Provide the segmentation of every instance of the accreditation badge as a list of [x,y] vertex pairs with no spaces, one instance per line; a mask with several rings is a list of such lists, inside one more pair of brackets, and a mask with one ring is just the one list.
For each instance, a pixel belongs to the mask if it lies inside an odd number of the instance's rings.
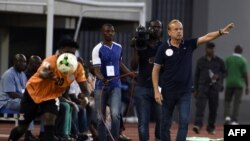
[[106,66],[106,70],[107,76],[114,76],[115,75],[114,66],[110,65],[111,66]]

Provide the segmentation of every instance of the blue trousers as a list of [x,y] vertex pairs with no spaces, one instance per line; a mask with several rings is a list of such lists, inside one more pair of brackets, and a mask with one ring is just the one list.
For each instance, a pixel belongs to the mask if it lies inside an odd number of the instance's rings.
[[163,87],[162,92],[163,99],[162,112],[162,141],[171,141],[170,130],[172,122],[173,113],[175,106],[177,106],[179,113],[179,124],[178,131],[176,139],[176,141],[186,141],[186,138],[188,130],[188,124],[190,112],[191,98],[191,91],[185,92],[181,92],[176,91],[176,92],[165,91]]
[[113,88],[109,88],[101,90],[99,89],[95,90],[95,106],[97,113],[97,124],[99,139],[99,141],[106,141],[107,139],[107,130],[104,124],[105,119],[106,115],[106,106],[110,105],[111,119],[112,119],[111,124],[111,134],[112,136],[116,141],[119,137],[120,126],[121,110],[121,89],[117,87]]

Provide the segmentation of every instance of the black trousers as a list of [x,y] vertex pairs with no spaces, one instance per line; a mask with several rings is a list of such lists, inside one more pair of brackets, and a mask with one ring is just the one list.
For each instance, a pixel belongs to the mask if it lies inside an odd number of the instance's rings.
[[203,125],[204,116],[206,108],[207,102],[208,104],[208,114],[207,129],[215,129],[215,124],[217,116],[217,111],[219,103],[219,91],[216,86],[215,88],[213,85],[209,86],[211,85],[202,86],[202,85],[198,87],[198,92],[196,96],[196,106],[195,121],[194,125],[198,126],[201,128]]

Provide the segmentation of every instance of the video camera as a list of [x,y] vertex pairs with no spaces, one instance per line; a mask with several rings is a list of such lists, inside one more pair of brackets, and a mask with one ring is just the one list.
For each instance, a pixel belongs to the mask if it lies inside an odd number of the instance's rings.
[[148,42],[149,38],[149,33],[147,29],[143,26],[139,25],[136,29],[135,35],[133,37],[131,41],[131,47],[136,48],[138,50],[145,50],[147,47]]

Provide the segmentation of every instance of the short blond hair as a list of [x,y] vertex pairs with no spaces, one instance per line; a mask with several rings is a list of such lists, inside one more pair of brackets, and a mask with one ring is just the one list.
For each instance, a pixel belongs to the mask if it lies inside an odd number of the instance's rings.
[[167,26],[167,29],[170,30],[170,25],[176,23],[181,23],[179,20],[175,19],[174,19],[170,21]]

